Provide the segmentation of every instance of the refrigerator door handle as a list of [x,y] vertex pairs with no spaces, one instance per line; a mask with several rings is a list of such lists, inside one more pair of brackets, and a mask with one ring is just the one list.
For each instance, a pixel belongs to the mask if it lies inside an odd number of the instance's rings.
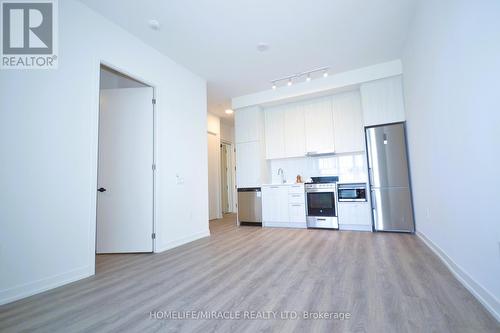
[[371,191],[371,204],[372,210],[376,210],[376,197],[374,193],[376,192],[372,190]]
[[369,178],[370,186],[373,186],[373,171],[371,167],[368,168]]

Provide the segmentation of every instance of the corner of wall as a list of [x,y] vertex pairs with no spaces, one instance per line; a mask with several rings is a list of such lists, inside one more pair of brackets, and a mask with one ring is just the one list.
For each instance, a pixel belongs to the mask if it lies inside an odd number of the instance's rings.
[[436,244],[420,231],[417,231],[416,234],[439,258],[447,267],[450,271],[469,292],[489,311],[496,320],[500,322],[500,301],[491,293],[485,288],[474,280],[465,270],[456,263]]

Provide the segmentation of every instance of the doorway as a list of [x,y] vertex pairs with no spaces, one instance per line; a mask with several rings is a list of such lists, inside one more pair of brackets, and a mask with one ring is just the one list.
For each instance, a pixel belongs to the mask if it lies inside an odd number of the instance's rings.
[[153,252],[154,248],[154,124],[154,88],[146,84],[101,64],[100,82],[98,145],[98,162],[96,240],[96,254]]
[[234,191],[232,166],[233,154],[232,155],[233,149],[232,144],[221,140],[220,149],[220,155],[221,159],[220,163],[221,171],[221,198],[222,210],[223,214],[229,213],[233,212],[233,195]]

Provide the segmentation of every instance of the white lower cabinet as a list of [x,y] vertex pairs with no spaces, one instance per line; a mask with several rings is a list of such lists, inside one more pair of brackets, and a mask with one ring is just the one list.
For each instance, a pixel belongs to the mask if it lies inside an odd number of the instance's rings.
[[262,189],[262,206],[263,222],[284,222],[288,220],[288,198],[287,200],[288,192],[286,186],[263,186]]
[[338,214],[339,230],[351,230],[368,231],[372,231],[372,227],[371,208],[369,202],[338,202]]
[[281,227],[306,228],[305,196],[303,184],[285,184],[281,185],[262,185],[262,209],[263,227]]
[[289,221],[292,223],[306,223],[305,209],[305,205],[304,203],[300,204],[296,203],[290,203],[289,206]]

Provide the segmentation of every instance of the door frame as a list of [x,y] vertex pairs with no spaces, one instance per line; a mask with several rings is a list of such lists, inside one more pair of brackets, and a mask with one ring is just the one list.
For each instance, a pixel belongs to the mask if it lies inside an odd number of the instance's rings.
[[[101,65],[116,71],[144,84],[152,88],[153,92],[153,98],[157,102],[152,105],[153,111],[153,151],[152,162],[156,167],[152,172],[153,190],[152,207],[153,213],[152,232],[156,234],[157,228],[157,178],[158,180],[157,172],[158,168],[157,164],[158,121],[157,117],[158,97],[158,89],[152,82],[121,67],[116,65],[111,61],[96,58],[94,61],[93,83],[94,99],[92,102],[93,106],[93,110],[90,115],[92,131],[91,138],[91,155],[92,167],[90,172],[91,182],[90,181],[91,204],[89,230],[89,248],[88,252],[89,260],[88,270],[90,275],[95,275],[96,240],[97,216],[97,206],[98,194],[97,190],[98,182],[98,163],[99,141],[99,123],[100,101],[100,77]],[[152,239],[152,252],[155,253],[157,248],[156,237]]]
[[[235,191],[235,172],[234,168],[235,164],[234,156],[235,158],[234,149],[234,145],[231,141],[221,139],[219,144],[227,146],[229,150],[227,156],[228,160],[227,161],[229,167],[225,177],[230,178],[230,183],[231,187],[229,192],[228,190],[228,199],[229,213],[233,213],[235,208],[235,196],[236,198]],[[221,188],[221,211],[223,214],[222,199],[222,185]],[[221,186],[222,184],[222,175],[221,177]],[[219,166],[222,167],[222,165]]]

